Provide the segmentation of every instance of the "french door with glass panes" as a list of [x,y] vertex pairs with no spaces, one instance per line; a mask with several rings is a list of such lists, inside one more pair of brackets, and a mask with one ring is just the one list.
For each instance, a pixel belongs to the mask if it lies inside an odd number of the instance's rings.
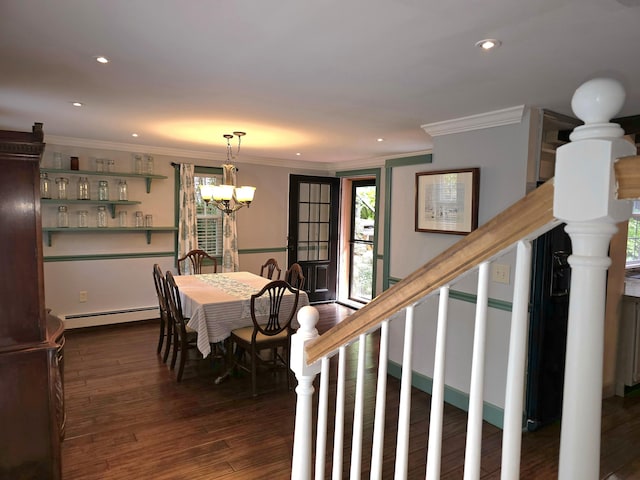
[[294,175],[290,175],[288,258],[288,266],[299,262],[305,277],[305,289],[312,303],[332,301],[336,299],[337,270],[339,199],[340,182],[338,178]]

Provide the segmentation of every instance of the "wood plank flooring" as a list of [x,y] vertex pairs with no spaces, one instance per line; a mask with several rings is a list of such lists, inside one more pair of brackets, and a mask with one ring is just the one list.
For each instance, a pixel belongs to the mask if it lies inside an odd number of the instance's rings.
[[[188,361],[182,383],[176,383],[174,373],[156,356],[157,326],[151,322],[68,331],[65,352],[65,385],[67,420],[66,438],[63,444],[63,480],[190,479],[290,479],[295,403],[295,392],[287,390],[285,378],[265,376],[258,398],[251,397],[249,376],[234,376],[218,386],[212,383],[221,367],[204,360]],[[603,404],[601,479],[640,479],[640,396],[608,399]],[[522,479],[546,479],[556,477],[559,439],[559,424],[523,435]],[[462,479],[467,414],[447,404],[443,432],[442,479]],[[430,396],[414,389],[412,393],[409,468],[409,479],[424,479]],[[502,431],[485,423],[483,430],[482,479],[499,479]],[[366,411],[362,475],[368,479],[375,382],[369,382],[365,392]],[[387,427],[383,478],[393,478],[397,410],[389,407],[386,422]],[[337,305],[320,305],[321,332],[343,319],[351,310]],[[355,344],[348,351],[347,402],[353,402],[357,348]],[[377,358],[377,339],[372,335],[367,344],[367,378],[375,379]],[[343,479],[349,475],[351,429],[345,428]],[[388,383],[388,405],[398,405],[399,382],[390,377]],[[332,458],[327,454],[326,478],[330,478]]]

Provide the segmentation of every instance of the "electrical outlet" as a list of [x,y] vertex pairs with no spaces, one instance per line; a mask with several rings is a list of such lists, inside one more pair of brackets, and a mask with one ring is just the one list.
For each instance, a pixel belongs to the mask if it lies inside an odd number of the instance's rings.
[[492,281],[499,283],[508,284],[510,283],[510,265],[506,264],[501,264],[494,263],[492,266],[492,276],[491,274]]
[[82,303],[86,303],[88,300],[88,292],[86,291],[80,291],[79,294],[79,302]]

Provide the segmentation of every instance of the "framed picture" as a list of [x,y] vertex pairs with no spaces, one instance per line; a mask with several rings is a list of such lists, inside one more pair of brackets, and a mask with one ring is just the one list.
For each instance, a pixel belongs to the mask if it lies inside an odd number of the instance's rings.
[[477,228],[479,188],[479,168],[468,168],[442,171],[422,172],[416,173],[415,220],[415,231],[422,232],[433,232],[466,235]]

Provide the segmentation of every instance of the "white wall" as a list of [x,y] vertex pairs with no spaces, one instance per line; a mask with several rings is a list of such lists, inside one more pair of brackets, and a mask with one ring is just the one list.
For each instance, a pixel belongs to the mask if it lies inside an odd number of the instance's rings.
[[[474,167],[480,167],[479,226],[525,195],[529,124],[528,111],[522,123],[442,136],[434,138],[433,163],[394,168],[392,175],[390,262],[390,277],[402,278],[459,240],[459,235],[414,232],[415,172]],[[465,393],[469,391],[475,305],[459,300],[450,300],[448,327],[446,385]],[[490,308],[488,321],[485,392],[485,401],[502,409],[504,401],[504,382],[509,335],[510,313]],[[429,300],[417,307],[414,344],[414,372],[432,378],[437,314],[437,300]],[[390,360],[402,364],[403,322],[391,322]],[[490,298],[511,301],[512,286],[492,283],[489,292]],[[475,273],[452,286],[452,290],[476,294]],[[511,253],[498,260],[509,265],[514,272],[514,257]]]

